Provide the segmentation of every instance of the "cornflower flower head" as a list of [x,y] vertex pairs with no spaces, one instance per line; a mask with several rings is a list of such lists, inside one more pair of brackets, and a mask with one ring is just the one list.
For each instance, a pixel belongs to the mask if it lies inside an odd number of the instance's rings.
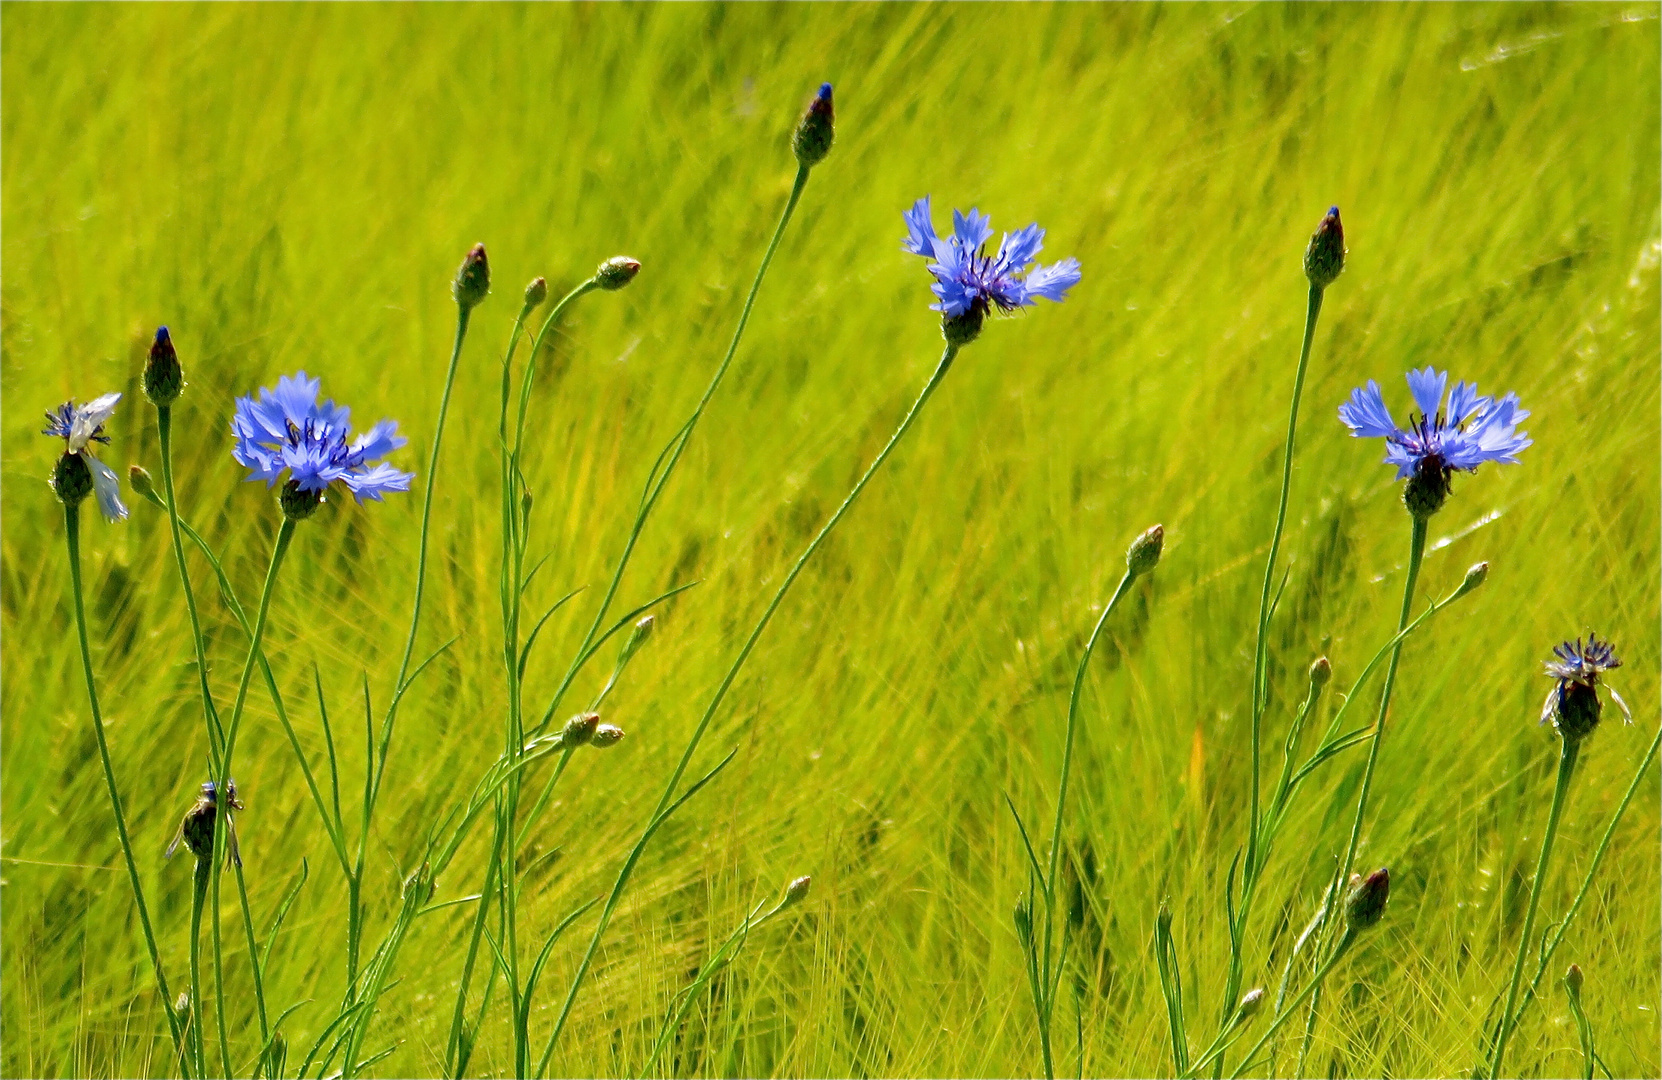
[[997,253],[990,253],[986,246],[993,233],[989,217],[972,208],[968,215],[953,210],[953,235],[943,238],[934,231],[929,195],[922,197],[903,215],[907,228],[902,250],[933,260],[927,268],[937,279],[931,288],[939,301],[930,308],[943,314],[943,332],[950,343],[965,344],[977,337],[986,316],[994,307],[1006,313],[1035,305],[1038,297],[1060,303],[1081,277],[1079,261],[1071,257],[1049,265],[1034,265],[1046,233],[1035,223],[1002,237]]
[[1365,388],[1356,388],[1339,410],[1339,419],[1351,429],[1353,437],[1382,437],[1387,441],[1385,463],[1397,466],[1397,479],[1408,479],[1402,496],[1406,507],[1415,518],[1428,518],[1439,510],[1450,492],[1449,479],[1455,470],[1474,472],[1483,462],[1518,463],[1517,454],[1532,443],[1525,432],[1517,430],[1516,424],[1530,415],[1511,391],[1499,400],[1478,394],[1474,383],[1458,382],[1448,395],[1446,411],[1442,406],[1448,375],[1429,367],[1407,373],[1406,378],[1420,413],[1410,413],[1407,429],[1398,428],[1385,405],[1378,383],[1370,379]]
[[308,379],[304,371],[280,378],[275,389],[261,388],[258,397],[239,397],[231,424],[235,441],[232,457],[251,471],[246,480],[265,480],[270,488],[289,474],[279,497],[285,516],[295,521],[310,516],[332,483],[340,481],[361,504],[367,500],[380,501],[385,493],[408,491],[413,474],[399,471],[388,463],[373,464],[408,441],[396,433],[396,422],[384,419],[350,442],[349,409],[330,400],[318,403],[319,379]]
[[110,438],[102,433],[123,394],[118,392],[103,395],[79,407],[71,400],[46,413],[48,427],[42,431],[42,435],[65,439],[66,448],[53,473],[51,484],[60,499],[67,504],[77,505],[90,491],[95,494],[101,512],[107,521],[113,522],[126,519],[128,512],[119,495],[120,480],[114,472],[93,454],[93,443],[109,444]]
[[1545,661],[1545,674],[1556,681],[1544,701],[1540,722],[1544,724],[1550,719],[1563,738],[1575,740],[1590,734],[1599,722],[1602,705],[1597,692],[1600,685],[1604,686],[1623,713],[1628,723],[1632,722],[1631,711],[1614,688],[1599,680],[1602,674],[1622,665],[1609,641],[1602,641],[1590,634],[1585,644],[1578,638],[1573,642],[1565,641],[1554,648],[1555,660]]

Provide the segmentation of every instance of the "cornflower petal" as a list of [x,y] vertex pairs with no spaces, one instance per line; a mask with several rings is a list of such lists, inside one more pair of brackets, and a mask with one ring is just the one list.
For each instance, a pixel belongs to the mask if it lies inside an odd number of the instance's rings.
[[91,440],[108,441],[99,437],[100,428],[109,420],[122,396],[119,392],[102,395],[74,411],[67,439],[69,452],[80,452]]
[[[995,272],[1001,276],[1023,272],[1032,263],[1043,246],[1044,230],[1034,223],[1014,233],[1003,235],[994,268]],[[1033,287],[1029,280],[1029,291]]]
[[1437,372],[1429,365],[1420,371],[1410,370],[1405,377],[1421,413],[1429,419],[1438,415],[1447,381],[1447,372]]
[[954,225],[954,237],[962,248],[967,252],[973,252],[979,249],[991,236],[993,232],[988,215],[981,214],[978,209],[972,208],[966,216],[955,209],[953,213]]
[[301,373],[280,378],[275,388],[262,388],[258,396],[239,397],[232,420],[233,458],[250,470],[247,480],[265,480],[270,486],[285,477],[300,491],[321,492],[335,482],[343,482],[361,502],[389,491],[407,491],[413,474],[402,473],[388,464],[374,462],[404,445],[407,440],[396,434],[397,423],[385,419],[352,440],[349,426],[350,410],[330,400],[318,402],[320,382]]
[[934,232],[927,195],[902,214],[908,229],[902,250],[933,257],[927,268],[936,279],[931,288],[938,301],[930,307],[950,319],[974,312],[984,316],[993,306],[1007,312],[1034,305],[1038,297],[1060,302],[1081,277],[1078,260],[1071,258],[1028,272],[1043,245],[1044,231],[1036,223],[1002,237],[998,252],[989,256],[984,247],[993,232],[988,217],[976,209],[953,212],[954,231],[950,237],[940,237]]
[[930,196],[926,195],[918,200],[911,209],[903,214],[909,235],[903,240],[903,250],[925,257],[936,257],[935,245],[937,238],[932,222]]
[[127,518],[129,512],[120,497],[120,481],[115,472],[84,449],[80,454],[91,475],[95,496],[102,514],[107,521],[113,523]]
[[1039,296],[1054,302],[1062,302],[1066,297],[1067,291],[1081,280],[1082,274],[1078,259],[1070,257],[1056,263],[1035,268],[1023,281],[1030,303],[1033,296]]
[[1353,437],[1382,437],[1390,439],[1401,434],[1385,405],[1380,387],[1375,380],[1370,379],[1365,387],[1353,389],[1349,399],[1339,407],[1339,417],[1344,424],[1351,429]]

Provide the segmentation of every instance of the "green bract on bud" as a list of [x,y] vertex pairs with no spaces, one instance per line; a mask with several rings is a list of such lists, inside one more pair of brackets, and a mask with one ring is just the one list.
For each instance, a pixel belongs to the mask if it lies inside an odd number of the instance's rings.
[[324,500],[322,492],[302,490],[297,481],[288,480],[280,490],[278,500],[285,519],[296,522],[305,520],[313,515]]
[[584,712],[571,717],[562,728],[561,737],[561,745],[568,748],[589,743],[594,736],[600,721],[600,715],[596,712]]
[[834,116],[832,84],[824,83],[810,102],[795,130],[793,137],[793,149],[799,163],[803,168],[811,168],[820,162],[828,155],[834,140]]
[[1563,980],[1567,992],[1571,998],[1579,1002],[1583,985],[1583,974],[1579,965],[1571,963],[1568,968]]
[[456,273],[452,289],[454,299],[462,309],[469,310],[483,301],[490,292],[490,275],[485,246],[477,242],[469,252]]
[[1019,938],[1025,944],[1031,942],[1032,932],[1032,926],[1031,913],[1026,900],[1018,899],[1013,912],[1014,925]]
[[1332,671],[1329,659],[1325,656],[1320,656],[1310,665],[1309,676],[1310,691],[1313,696],[1320,693],[1331,679]]
[[1311,285],[1317,289],[1326,289],[1343,271],[1346,252],[1339,208],[1335,206],[1330,208],[1319,224],[1309,243],[1304,258],[1304,268]]
[[1346,900],[1346,914],[1347,924],[1351,929],[1360,931],[1373,927],[1382,917],[1389,897],[1389,874],[1387,868],[1380,868],[1361,880],[1353,879],[1352,887]]
[[955,347],[961,347],[974,341],[980,334],[984,323],[986,312],[984,307],[977,305],[956,316],[943,317],[941,325],[943,337],[948,344]]
[[1435,458],[1426,456],[1416,464],[1414,472],[1404,485],[1402,497],[1405,508],[1415,519],[1428,519],[1442,508],[1450,492],[1450,470]]
[[1469,568],[1460,586],[1454,594],[1454,599],[1463,596],[1484,584],[1489,572],[1489,563],[1481,562]]
[[72,506],[78,505],[92,492],[93,482],[90,470],[79,453],[64,453],[57,462],[49,482],[57,496],[64,504]]
[[540,306],[546,299],[548,290],[546,279],[540,276],[529,283],[524,290],[524,304],[527,310]]
[[806,875],[797,878],[788,883],[781,909],[790,907],[799,903],[807,897],[810,891],[812,879]]
[[621,289],[629,284],[637,276],[642,264],[637,260],[624,256],[614,256],[599,265],[594,277],[600,288],[611,291]]
[[1157,912],[1157,931],[1169,935],[1172,922],[1172,915],[1166,902],[1162,901]]
[[615,745],[625,737],[625,731],[619,727],[611,724],[599,724],[594,728],[590,742],[596,748],[603,749]]
[[1126,554],[1126,561],[1129,572],[1133,575],[1141,575],[1152,571],[1159,563],[1163,548],[1163,525],[1157,524],[1142,532],[1130,545]]
[[191,1006],[190,994],[188,990],[184,990],[178,996],[174,1004],[174,1010],[181,1018],[188,1017]]
[[1250,1019],[1260,1011],[1265,995],[1265,991],[1261,986],[1250,990],[1242,997],[1239,1003],[1237,1012],[1238,1022],[1244,1022]]
[[167,327],[162,325],[156,332],[143,373],[143,388],[148,398],[158,407],[170,406],[180,395],[185,385],[181,367]]
[[152,476],[141,466],[134,464],[129,467],[129,484],[135,494],[159,506],[165,506],[156,491]]

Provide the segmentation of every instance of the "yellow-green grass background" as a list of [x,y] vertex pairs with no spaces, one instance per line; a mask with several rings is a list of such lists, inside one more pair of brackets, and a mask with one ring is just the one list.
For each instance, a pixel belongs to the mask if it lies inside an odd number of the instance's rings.
[[[1536,722],[1551,644],[1594,629],[1616,640],[1637,727],[1607,721],[1584,751],[1542,908],[1549,920],[1566,904],[1658,721],[1658,5],[1221,5],[5,5],[3,9],[3,590],[3,1071],[17,1075],[161,1074],[171,1062],[89,728],[41,409],[122,389],[105,461],[157,465],[155,418],[136,381],[154,327],[171,326],[191,383],[175,415],[181,508],[223,552],[246,603],[256,596],[279,514],[228,455],[232,398],[303,367],[364,423],[389,415],[412,440],[393,460],[423,476],[455,314],[447,282],[471,242],[488,243],[496,284],[467,341],[441,464],[423,648],[460,636],[405,700],[371,852],[370,937],[379,938],[424,832],[498,753],[503,699],[495,586],[497,365],[523,283],[544,273],[557,293],[618,252],[644,263],[632,287],[579,301],[547,354],[533,404],[534,610],[587,583],[538,644],[528,698],[542,703],[589,619],[655,453],[689,412],[719,359],[793,174],[789,127],[819,81],[836,83],[838,143],[806,188],[734,365],[638,548],[623,602],[693,579],[608,705],[627,742],[577,759],[539,835],[522,915],[531,938],[609,884],[719,676],[785,568],[881,444],[932,367],[940,344],[922,261],[899,251],[900,211],[918,197],[1048,228],[1045,257],[1078,256],[1085,277],[1066,302],[993,323],[963,355],[914,432],[786,601],[699,755],[739,757],[650,847],[553,1063],[560,1074],[633,1073],[673,992],[750,906],[799,873],[815,877],[801,912],[755,935],[660,1069],[719,1075],[1029,1075],[1040,1065],[1011,910],[1027,879],[1004,792],[1036,823],[1052,800],[1071,671],[1132,535],[1163,521],[1166,558],[1112,622],[1089,681],[1067,837],[1094,870],[1081,937],[1084,1061],[1074,1059],[1071,1004],[1058,1023],[1064,1072],[1168,1074],[1168,1035],[1149,945],[1156,904],[1170,900],[1197,1047],[1210,1039],[1227,951],[1221,883],[1243,834],[1252,635],[1305,297],[1299,255],[1326,206],[1342,206],[1351,256],[1324,309],[1306,391],[1285,553],[1293,572],[1272,635],[1274,747],[1323,640],[1345,687],[1395,625],[1409,526],[1378,442],[1351,441],[1334,412],[1351,387],[1378,378],[1400,419],[1407,367],[1434,364],[1530,408],[1524,463],[1461,477],[1433,528],[1422,588],[1444,594],[1481,558],[1490,581],[1407,646],[1360,860],[1393,870],[1386,920],[1336,972],[1312,1054],[1315,1074],[1450,1075],[1473,1064],[1478,1030],[1510,971],[1552,783],[1556,740]],[[116,766],[171,981],[185,986],[190,869],[160,856],[205,769],[187,623],[162,515],[140,503],[124,525],[84,525],[93,652]],[[301,528],[275,599],[267,646],[316,767],[322,761],[311,668],[349,719],[363,673],[383,706],[409,614],[420,504],[413,494],[362,508],[338,498]],[[343,988],[344,887],[267,697],[256,684],[238,760],[241,846],[262,920],[306,858],[312,875],[277,945],[266,993],[298,1049],[320,1032]],[[1658,791],[1652,771],[1555,966],[1579,961],[1601,1052],[1617,1075],[1658,1075]],[[1272,982],[1347,832],[1364,755],[1356,750],[1314,779],[1289,821],[1248,936],[1247,985]],[[380,1076],[439,1070],[469,908],[418,922],[365,1049],[400,1044]],[[1580,1075],[1576,1030],[1552,985],[1509,1057],[1522,1075]],[[231,695],[246,647],[194,556],[218,694]],[[238,916],[226,911],[233,1042],[244,1069],[258,1047]],[[545,1035],[589,927],[555,951],[531,1024]],[[470,1068],[488,1076],[512,1069],[505,1010],[496,1008]],[[441,899],[479,890],[486,824],[439,884]],[[343,787],[355,799],[364,754],[342,735]]]

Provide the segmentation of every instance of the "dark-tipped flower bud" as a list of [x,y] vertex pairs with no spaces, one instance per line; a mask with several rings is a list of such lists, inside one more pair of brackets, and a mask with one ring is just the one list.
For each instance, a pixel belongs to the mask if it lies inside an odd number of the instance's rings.
[[1250,1019],[1260,1011],[1265,995],[1265,991],[1261,986],[1250,990],[1242,997],[1239,1003],[1237,1013],[1237,1022],[1244,1022]]
[[567,748],[586,744],[592,740],[600,723],[600,715],[595,712],[584,712],[571,717],[564,726],[561,733],[561,745]]
[[1469,568],[1460,586],[1455,593],[1453,598],[1461,597],[1483,585],[1487,578],[1489,571],[1489,563],[1481,562]]
[[167,327],[162,325],[156,332],[143,373],[143,388],[148,398],[158,407],[170,406],[180,395],[185,385],[181,367]]
[[797,878],[788,883],[781,909],[793,906],[804,900],[809,894],[812,880],[810,876],[805,875]]
[[312,516],[323,501],[323,495],[321,491],[302,490],[297,481],[288,480],[280,490],[278,500],[285,519],[296,522],[302,521]]
[[1126,552],[1126,561],[1129,572],[1135,576],[1151,572],[1159,563],[1163,548],[1163,525],[1157,524],[1142,532],[1131,544]]
[[456,274],[452,288],[454,300],[463,310],[469,310],[483,301],[490,292],[490,275],[485,246],[478,242],[468,253]]
[[594,276],[600,288],[611,291],[621,289],[629,284],[637,275],[642,266],[638,260],[625,256],[614,256],[601,263]]
[[66,505],[75,506],[84,500],[93,490],[93,482],[89,468],[79,453],[64,453],[57,462],[50,480],[51,485],[58,498]]
[[941,325],[943,337],[948,344],[955,347],[961,347],[974,341],[980,335],[986,315],[985,309],[977,304],[957,316],[943,317]]
[[1389,874],[1387,868],[1381,868],[1354,884],[1346,900],[1346,912],[1347,924],[1351,929],[1359,931],[1370,928],[1382,918],[1389,897]]
[[1583,973],[1579,965],[1571,963],[1568,968],[1563,980],[1566,990],[1570,997],[1579,1002],[1583,985]]
[[524,291],[524,305],[527,310],[537,308],[546,300],[548,289],[546,279],[540,276],[529,282]]
[[1313,288],[1325,289],[1343,272],[1346,253],[1342,224],[1338,206],[1333,206],[1318,225],[1307,248],[1304,258],[1304,270]]
[[1320,656],[1310,665],[1309,676],[1310,691],[1313,696],[1320,693],[1330,681],[1332,672],[1330,661],[1326,656]]
[[832,84],[824,82],[806,109],[795,130],[793,137],[793,149],[800,165],[805,168],[811,168],[820,162],[828,155],[834,140],[834,117]]
[[611,724],[600,724],[595,727],[590,740],[592,746],[598,749],[605,749],[617,744],[625,737],[626,733],[622,728]]

